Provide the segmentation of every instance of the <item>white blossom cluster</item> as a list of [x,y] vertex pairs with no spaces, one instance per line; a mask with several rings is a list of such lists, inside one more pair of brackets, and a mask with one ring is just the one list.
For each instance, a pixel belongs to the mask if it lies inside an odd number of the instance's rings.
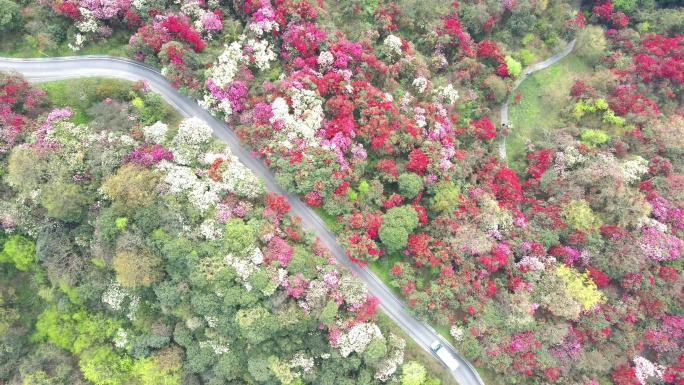
[[324,301],[327,299],[329,291],[329,286],[324,282],[320,280],[315,279],[310,282],[306,291],[305,301],[300,301],[299,305],[308,313],[313,309],[318,307]]
[[638,230],[645,226],[654,228],[658,231],[662,233],[668,232],[668,227],[667,225],[652,218],[645,217],[647,218],[644,218],[640,219],[636,226]]
[[457,90],[454,88],[452,84],[448,84],[447,86],[441,88],[436,92],[438,92],[438,96],[440,99],[448,101],[449,104],[453,104],[459,99],[459,95]]
[[163,181],[169,186],[168,193],[173,194],[184,194],[190,203],[197,207],[202,213],[219,202],[220,184],[211,180],[201,179],[196,175],[194,170],[188,167],[176,165],[164,160],[157,165],[157,170],[168,171]]
[[186,327],[191,330],[195,330],[200,327],[204,325],[204,324],[203,320],[199,317],[191,317],[186,320]]
[[648,171],[648,161],[637,155],[635,159],[624,162],[621,166],[623,181],[628,184],[633,184],[640,181],[642,176]]
[[218,322],[218,318],[214,316],[209,316],[205,315],[204,318],[207,324],[210,328],[214,328],[216,327]]
[[345,301],[353,307],[357,307],[363,305],[366,299],[367,289],[365,283],[360,279],[351,275],[345,275],[340,278],[339,283],[339,287],[345,299]]
[[640,384],[645,385],[647,378],[651,377],[655,377],[662,381],[663,381],[663,375],[666,369],[663,365],[656,364],[641,356],[636,356],[633,360],[635,364],[635,375]]
[[128,340],[128,335],[124,329],[120,328],[119,328],[116,335],[114,336],[113,340],[115,347],[120,348],[122,348],[127,344]]
[[[226,169],[222,174],[222,181],[220,187],[229,191],[237,196],[251,199],[255,199],[263,194],[265,190],[262,180],[255,175],[250,169],[240,162],[237,157],[230,155]],[[209,183],[217,183],[210,180]],[[227,147],[225,151],[230,151]]]
[[417,90],[420,94],[424,93],[427,88],[429,81],[425,78],[421,76],[418,76],[420,77],[416,77],[413,81],[412,84]]
[[148,142],[160,144],[165,141],[168,130],[168,125],[159,121],[151,125],[143,127],[143,134],[145,138]]
[[454,324],[450,329],[450,334],[454,339],[455,341],[460,342],[463,340],[464,332],[463,328],[460,327]]
[[242,282],[247,291],[251,291],[252,287],[247,281],[250,275],[259,270],[259,265],[263,264],[263,253],[258,247],[252,246],[245,257],[236,256],[232,253],[227,255],[224,259],[225,264],[234,268],[238,277]]
[[256,41],[254,40],[249,40],[247,44],[251,47],[255,63],[258,69],[262,71],[270,68],[270,61],[276,60],[277,57],[275,53],[267,40]]
[[98,25],[97,20],[93,12],[88,9],[83,7],[79,7],[79,9],[82,19],[75,24],[76,28],[82,33],[93,33],[97,31],[99,26]]
[[[237,41],[225,46],[226,48],[211,68],[206,71],[205,76],[211,79],[216,86],[222,89],[227,84],[232,82],[237,74],[239,69],[239,64],[248,64],[248,57],[243,54],[241,42],[246,38],[242,34]],[[203,108],[215,114],[219,113],[229,117],[233,113],[229,99],[218,100],[214,95],[209,92],[204,95],[203,99],[199,101],[199,105]]]
[[390,333],[388,338],[389,344],[389,352],[385,358],[381,359],[374,377],[383,382],[388,381],[396,371],[399,365],[403,364],[404,358],[405,341],[401,338],[391,333]]
[[300,367],[305,372],[311,370],[314,366],[314,358],[305,356],[301,353],[296,353],[290,361],[290,368]]
[[149,5],[147,0],[132,0],[131,2],[131,6],[134,10],[139,11],[135,13],[140,13],[141,10],[144,10],[149,9]]
[[206,239],[211,241],[212,240],[220,239],[222,236],[222,227],[218,225],[216,221],[212,219],[206,219],[200,226],[200,234]]
[[586,157],[580,153],[578,149],[572,146],[568,146],[561,152],[557,152],[554,161],[553,169],[563,178],[565,171],[571,169],[573,166],[584,163],[586,161]]
[[128,292],[122,287],[120,283],[116,281],[112,281],[105,292],[103,293],[101,298],[102,302],[106,304],[112,310],[117,311],[121,309],[121,305],[128,294]]
[[207,143],[211,140],[211,136],[213,132],[211,128],[207,123],[200,119],[195,117],[191,117],[182,121],[179,126],[178,131],[171,143],[171,151],[174,157],[176,163],[187,165],[197,158],[201,150],[201,146]]
[[315,91],[299,89],[293,89],[290,93],[294,113],[290,115],[290,109],[285,99],[281,97],[276,98],[272,104],[273,117],[269,119],[271,123],[281,122],[283,126],[279,131],[283,135],[282,144],[289,149],[293,147],[292,141],[296,139],[301,139],[305,140],[308,146],[317,146],[318,142],[315,138],[315,133],[320,129],[323,118],[322,99],[317,95]]
[[389,34],[391,35],[387,36],[383,42],[384,46],[385,46],[389,49],[391,53],[399,55],[401,55],[402,51],[402,42],[400,38],[396,36]]
[[[181,6],[181,10],[184,14],[193,18],[197,18],[202,14],[200,13],[206,12],[201,7],[200,1],[196,0],[190,0],[184,1]],[[201,27],[201,22],[200,20],[200,29]],[[201,29],[197,30],[201,32]]]
[[320,67],[324,69],[328,67],[333,64],[334,60],[334,57],[332,53],[328,51],[324,51],[319,54],[317,61],[317,62]]
[[217,58],[217,62],[206,72],[206,77],[211,77],[217,86],[222,87],[233,81],[238,71],[239,64],[247,64],[247,57],[244,56],[242,52],[242,47],[239,41],[235,41],[230,44],[225,46],[226,48],[222,54]]
[[136,295],[131,294],[129,297],[130,297],[129,307],[129,311],[126,315],[126,316],[130,321],[134,321],[135,319],[135,314],[139,307],[140,302],[140,298]]
[[73,51],[79,51],[85,41],[85,37],[82,34],[78,33],[76,34],[75,35],[75,39],[74,44],[68,43],[68,47]]
[[226,353],[229,352],[229,348],[227,343],[219,343],[214,341],[208,340],[207,341],[203,341],[199,343],[200,348],[204,348],[208,347],[212,349],[216,355],[221,355]]
[[337,340],[337,347],[340,348],[340,353],[343,357],[347,357],[350,353],[355,352],[359,354],[362,354],[371,341],[377,338],[384,339],[382,333],[376,324],[368,323],[360,323],[350,328],[347,332],[340,334]]

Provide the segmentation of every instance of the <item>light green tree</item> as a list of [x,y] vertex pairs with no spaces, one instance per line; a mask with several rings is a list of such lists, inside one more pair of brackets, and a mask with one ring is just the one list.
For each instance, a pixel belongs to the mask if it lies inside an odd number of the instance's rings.
[[117,353],[110,345],[106,344],[86,351],[80,356],[79,365],[84,377],[96,385],[122,385],[128,382],[133,365],[133,361],[128,355]]
[[402,385],[420,385],[426,380],[427,372],[425,368],[421,363],[414,361],[406,361],[402,366],[402,374],[400,380]]
[[12,262],[18,270],[26,271],[30,269],[37,260],[35,250],[35,243],[27,238],[20,235],[11,235],[4,244],[2,252],[0,252],[0,262]]

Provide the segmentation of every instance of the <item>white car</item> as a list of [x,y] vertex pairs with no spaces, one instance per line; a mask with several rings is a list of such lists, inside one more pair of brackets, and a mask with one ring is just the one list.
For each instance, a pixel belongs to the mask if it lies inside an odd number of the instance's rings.
[[431,345],[431,348],[435,353],[451,371],[455,371],[459,366],[458,361],[452,356],[448,350],[443,347],[439,340],[435,340]]

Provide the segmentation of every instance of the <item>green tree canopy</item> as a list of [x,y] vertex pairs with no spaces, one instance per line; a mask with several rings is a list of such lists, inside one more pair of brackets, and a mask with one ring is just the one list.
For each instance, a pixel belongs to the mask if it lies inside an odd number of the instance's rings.
[[418,175],[414,173],[405,173],[400,175],[398,179],[399,191],[400,194],[403,198],[410,199],[414,198],[423,188],[423,182],[422,178]]
[[0,13],[0,33],[8,32],[18,27],[22,24],[22,17],[21,8],[18,4],[13,1],[9,0],[0,0],[0,9],[2,10]]
[[163,278],[164,273],[162,269],[162,259],[160,256],[145,250],[121,250],[113,257],[113,267],[116,273],[117,280],[124,286],[130,287],[147,286],[159,281]]

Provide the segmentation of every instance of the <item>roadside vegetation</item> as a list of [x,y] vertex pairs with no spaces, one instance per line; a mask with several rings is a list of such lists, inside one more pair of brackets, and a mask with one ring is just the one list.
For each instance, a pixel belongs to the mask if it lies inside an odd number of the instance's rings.
[[[643,385],[651,380],[680,385],[684,382],[684,199],[683,195],[684,11],[680,2],[665,0],[519,1],[274,1],[264,0],[148,2],[73,0],[21,3],[1,0],[6,11],[0,18],[0,34],[8,49],[23,55],[22,41],[36,54],[99,51],[124,49],[126,56],[161,69],[173,85],[231,126],[241,142],[272,169],[279,184],[316,210],[338,237],[351,260],[374,271],[402,295],[411,312],[452,337],[457,350],[498,383]],[[424,385],[436,376],[401,358],[406,350],[375,314],[375,301],[327,262],[325,251],[288,216],[281,198],[248,192],[257,185],[215,142],[203,141],[206,127],[195,121],[176,123],[160,97],[139,84],[122,93],[112,84],[93,99],[85,83],[45,85],[50,97],[13,75],[3,75],[0,116],[3,270],[47,271],[35,288],[49,304],[38,318],[36,340],[55,348],[66,374],[98,383],[121,383],[156,371],[185,383],[219,383],[230,380],[270,384],[384,382]],[[577,37],[573,55],[522,83],[518,105],[511,107],[510,162],[498,158],[498,107],[508,98],[524,67],[557,52]],[[58,334],[53,325],[71,325],[73,317],[103,324],[102,333]],[[119,310],[101,297],[116,285],[129,288]],[[1,381],[22,377],[21,364],[4,357]],[[139,297],[140,318],[131,319],[123,309]],[[247,246],[264,254],[244,270]],[[102,362],[118,369],[112,378],[99,377]],[[158,119],[168,126],[167,134],[154,136]],[[67,249],[47,253],[53,243]]]

